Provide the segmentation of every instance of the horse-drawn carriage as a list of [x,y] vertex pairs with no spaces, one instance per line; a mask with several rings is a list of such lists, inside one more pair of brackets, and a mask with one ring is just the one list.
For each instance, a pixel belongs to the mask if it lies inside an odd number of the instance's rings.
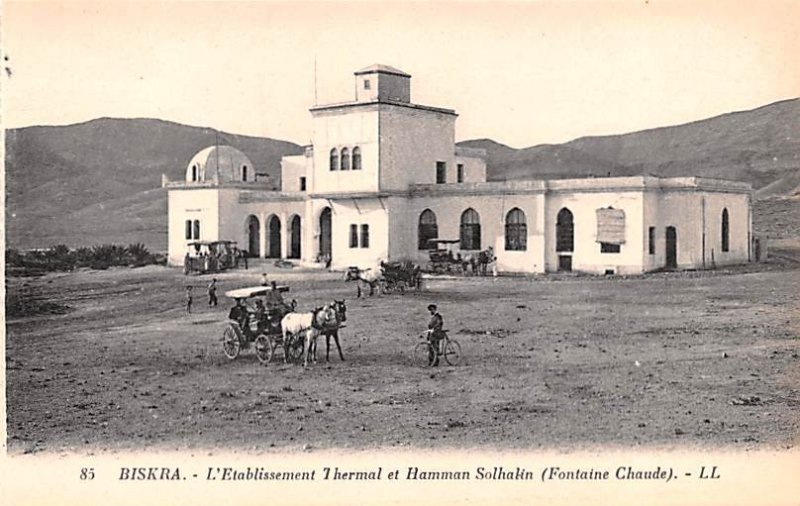
[[459,254],[453,254],[453,246],[461,241],[458,239],[430,239],[429,244],[433,247],[428,251],[429,259],[426,269],[429,272],[440,274],[464,274],[465,260],[461,258]]
[[219,272],[230,268],[234,268],[238,267],[239,257],[239,252],[235,241],[222,240],[218,241],[194,241],[187,244],[188,250],[184,258],[184,274],[197,273],[203,274],[211,272]]
[[[287,286],[278,286],[272,287],[258,286],[237,289],[226,292],[226,297],[236,300],[236,305],[231,309],[228,321],[223,332],[222,342],[225,355],[232,360],[238,357],[242,349],[248,349],[252,343],[259,362],[270,363],[276,348],[283,343],[281,321],[285,315],[293,311],[296,305],[296,300],[289,304],[283,302],[281,293],[290,291]],[[287,360],[296,362],[302,359],[304,344],[302,336],[292,334],[290,343],[283,348],[288,352]]]
[[381,268],[383,281],[381,287],[383,293],[388,294],[397,291],[403,294],[407,288],[411,288],[418,289],[421,282],[421,270],[418,265],[410,261],[396,261],[394,262],[381,262],[380,266]]

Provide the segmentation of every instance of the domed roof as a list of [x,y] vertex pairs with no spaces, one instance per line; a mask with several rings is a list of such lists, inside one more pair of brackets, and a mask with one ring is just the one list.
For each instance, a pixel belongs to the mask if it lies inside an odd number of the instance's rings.
[[255,181],[255,171],[252,163],[248,157],[240,151],[230,146],[223,145],[207,147],[196,154],[188,164],[186,172],[186,182],[203,181],[223,182],[244,181],[251,182]]

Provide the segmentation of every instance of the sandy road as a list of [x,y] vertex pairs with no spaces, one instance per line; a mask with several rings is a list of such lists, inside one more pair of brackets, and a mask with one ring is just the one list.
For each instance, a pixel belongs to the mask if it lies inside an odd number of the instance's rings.
[[[348,299],[348,326],[342,333],[345,363],[333,351],[330,364],[324,361],[324,343],[320,343],[321,362],[307,369],[278,362],[262,367],[250,350],[232,362],[223,357],[219,339],[230,302],[222,297],[219,308],[206,308],[203,289],[209,276],[185,278],[175,270],[152,267],[10,279],[9,292],[70,306],[68,313],[11,319],[7,328],[8,431],[10,452],[225,448],[262,451],[312,448],[443,447],[528,448],[620,446],[775,448],[793,447],[798,441],[800,394],[800,298],[797,291],[800,271],[788,267],[757,272],[665,274],[631,279],[551,278],[531,280],[518,278],[445,280],[433,282],[422,292],[355,300],[355,285],[344,283],[338,274],[279,272],[274,277],[289,284],[302,309],[335,297]],[[459,340],[467,357],[464,366],[423,369],[410,365],[410,352],[427,320],[426,304],[437,301],[453,338]],[[221,291],[260,282],[259,270],[220,274]],[[196,312],[188,316],[182,308],[186,280],[196,286]]]

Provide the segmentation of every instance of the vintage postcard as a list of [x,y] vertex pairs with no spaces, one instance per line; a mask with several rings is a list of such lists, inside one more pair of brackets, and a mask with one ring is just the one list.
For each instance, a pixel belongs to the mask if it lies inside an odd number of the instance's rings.
[[800,70],[797,57],[800,4],[655,1],[498,2],[47,2],[7,1],[2,4],[2,98],[4,214],[4,454],[0,462],[0,500],[5,504],[461,504],[798,504],[800,375]]

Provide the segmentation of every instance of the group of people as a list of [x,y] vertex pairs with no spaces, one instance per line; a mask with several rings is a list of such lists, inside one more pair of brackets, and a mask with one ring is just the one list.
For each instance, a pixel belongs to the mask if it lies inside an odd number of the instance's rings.
[[[217,286],[217,279],[213,278],[207,285],[208,307],[215,307],[218,305]],[[187,285],[185,294],[186,310],[187,313],[191,313],[193,304],[193,286]]]

